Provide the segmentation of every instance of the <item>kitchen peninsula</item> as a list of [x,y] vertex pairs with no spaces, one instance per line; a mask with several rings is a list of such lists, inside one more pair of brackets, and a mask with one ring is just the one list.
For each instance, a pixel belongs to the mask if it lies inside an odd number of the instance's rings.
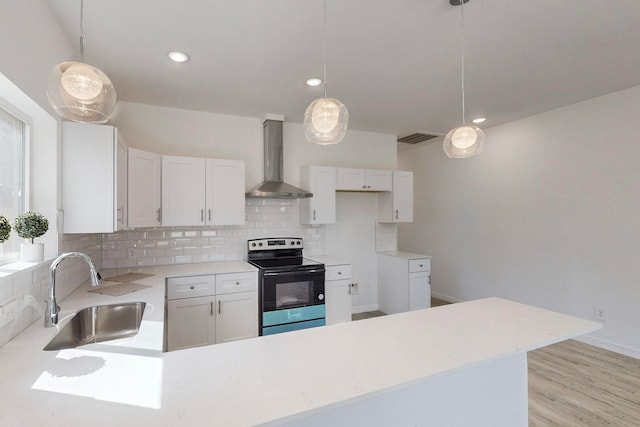
[[336,426],[373,425],[527,425],[527,374],[525,352],[602,328],[600,324],[497,298],[486,299],[317,328],[166,353],[162,353],[165,278],[186,275],[249,271],[254,267],[242,262],[166,266],[131,270],[154,275],[137,282],[151,287],[118,297],[88,293],[88,283],[61,302],[61,319],[84,306],[129,301],[147,301],[140,333],[135,337],[54,352],[41,351],[57,331],[37,322],[0,349],[0,398],[3,403],[0,425],[104,426],[133,421],[142,426],[218,425],[225,426],[274,425]]

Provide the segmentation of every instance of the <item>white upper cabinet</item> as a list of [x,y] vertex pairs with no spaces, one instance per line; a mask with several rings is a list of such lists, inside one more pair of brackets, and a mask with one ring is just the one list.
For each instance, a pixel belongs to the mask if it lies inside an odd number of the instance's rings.
[[243,161],[208,159],[172,156],[162,156],[162,226],[228,225],[244,224],[245,220],[244,177],[244,165]]
[[244,162],[233,160],[206,159],[206,223],[213,225],[241,225],[245,223],[245,171]]
[[301,224],[313,225],[320,224],[332,224],[336,222],[336,167],[312,166],[308,165],[301,168],[300,177],[301,187],[313,193],[313,197],[300,200],[300,220]]
[[405,171],[393,171],[393,188],[391,193],[382,193],[378,195],[378,221],[385,223],[413,222],[413,173]]
[[157,154],[144,151],[129,147],[128,157],[128,226],[133,228],[138,227],[155,227],[161,225],[161,156]]
[[204,225],[206,176],[205,159],[199,158],[172,156],[162,156],[162,226],[195,226]]
[[392,172],[388,170],[353,169],[354,168],[337,168],[337,182],[336,189],[339,191],[392,191]]
[[126,216],[127,212],[127,147],[116,128],[111,126],[70,122],[62,122],[62,185],[63,227],[65,233],[111,233],[127,226]]

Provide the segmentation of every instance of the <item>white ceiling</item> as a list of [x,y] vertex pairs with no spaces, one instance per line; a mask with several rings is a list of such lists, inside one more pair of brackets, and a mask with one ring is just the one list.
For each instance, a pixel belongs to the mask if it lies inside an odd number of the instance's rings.
[[[85,0],[85,60],[103,69],[114,82],[119,100],[228,114],[259,117],[266,113],[285,114],[287,121],[301,122],[307,105],[322,94],[322,89],[306,87],[305,79],[322,74],[322,0]],[[486,115],[486,127],[640,84],[640,0],[472,0],[465,5],[466,119]],[[461,123],[460,66],[460,7],[449,6],[449,0],[327,0],[327,55],[328,95],[340,99],[350,111],[350,128],[404,136],[417,130],[442,134]],[[66,30],[72,43],[79,46],[79,0],[49,0],[52,11]],[[192,57],[187,64],[172,64],[165,55],[171,50],[182,50]]]

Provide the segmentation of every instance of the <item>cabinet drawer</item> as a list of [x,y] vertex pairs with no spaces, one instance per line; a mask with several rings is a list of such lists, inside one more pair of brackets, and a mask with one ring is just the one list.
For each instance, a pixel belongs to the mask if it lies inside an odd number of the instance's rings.
[[248,291],[257,291],[258,288],[257,283],[257,272],[246,272],[244,273],[236,273],[220,274],[216,275],[216,294],[224,294]]
[[334,280],[348,279],[351,278],[351,265],[338,265],[334,266],[326,266],[325,280],[329,281]]
[[192,276],[172,278],[166,278],[166,298],[170,300],[207,296],[211,296],[215,295],[215,275],[204,275],[200,276]]
[[413,272],[428,271],[430,270],[430,259],[412,259],[414,260],[409,260],[409,272]]

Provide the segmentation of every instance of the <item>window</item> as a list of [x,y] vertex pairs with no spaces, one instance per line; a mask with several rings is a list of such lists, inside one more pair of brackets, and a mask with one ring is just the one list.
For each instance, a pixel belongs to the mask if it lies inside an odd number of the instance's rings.
[[[4,216],[13,224],[14,219],[19,215],[25,212],[26,207],[25,192],[26,137],[28,128],[25,122],[8,111],[0,105],[0,215]],[[20,239],[12,229],[10,239],[4,242],[0,251],[0,262],[15,258],[19,249]]]

